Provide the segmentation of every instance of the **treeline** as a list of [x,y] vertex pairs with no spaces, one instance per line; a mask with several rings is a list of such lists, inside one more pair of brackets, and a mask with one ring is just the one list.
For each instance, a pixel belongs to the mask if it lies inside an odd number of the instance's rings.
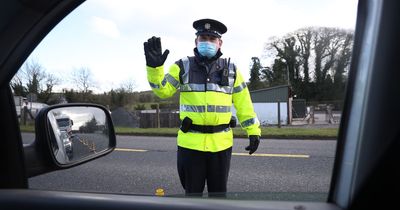
[[263,66],[259,57],[253,57],[251,66],[250,79],[248,84],[249,90],[255,90],[280,85],[291,85],[293,96],[311,101],[343,100],[348,70],[350,65],[354,33],[351,31],[337,28],[317,27],[309,27],[300,29],[279,38],[272,38],[265,46],[263,58],[271,61],[269,66]]
[[105,92],[101,94],[85,93],[78,91],[72,90],[74,89],[64,91],[64,95],[66,99],[69,103],[80,102],[84,102],[100,104],[107,107],[111,110],[113,110],[119,107],[123,107],[129,110],[137,110],[154,109],[158,108],[167,109],[178,109],[179,98],[179,94],[175,94],[174,98],[166,99],[161,99],[154,95],[153,91],[144,91],[140,92],[134,91],[128,91],[122,88],[113,89],[108,92]]
[[[48,73],[44,67],[38,62],[34,60],[28,60],[21,68],[11,81],[10,85],[13,91],[14,95],[30,98],[34,102],[39,102],[51,105],[61,103],[75,103],[79,102],[100,104],[107,107],[112,110],[119,107],[123,107],[129,110],[155,109],[156,107],[173,109],[178,108],[179,93],[167,100],[162,100],[157,97],[150,91],[141,91],[143,92],[134,91],[136,85],[133,80],[127,80],[121,83],[119,87],[102,93],[94,93],[94,89],[97,85],[89,68],[84,67],[73,70],[69,78],[57,78],[54,74]],[[65,89],[61,91],[54,91],[54,87],[68,81],[74,84],[75,88]]]
[[[332,101],[343,100],[348,71],[350,64],[354,33],[350,31],[336,28],[316,27],[310,27],[297,30],[282,37],[273,37],[265,46],[265,50],[261,58],[255,57],[251,58],[251,68],[248,86],[250,90],[254,90],[281,85],[290,85],[292,89],[292,94],[299,98],[309,101]],[[35,101],[45,103],[49,105],[66,102],[85,102],[101,104],[112,110],[118,107],[124,107],[130,110],[140,110],[159,107],[163,108],[178,109],[179,93],[175,94],[172,98],[164,100],[159,99],[150,91],[139,92],[135,91],[136,86],[134,80],[127,80],[121,83],[118,87],[102,93],[93,93],[97,85],[89,68],[85,67],[74,69],[69,78],[59,78],[52,74],[47,72],[43,66],[34,60],[28,60],[14,77],[10,84],[15,95],[29,97]],[[55,92],[53,88],[68,81],[73,84],[75,88],[64,89],[60,92]],[[264,66],[261,62],[269,60],[269,64]]]

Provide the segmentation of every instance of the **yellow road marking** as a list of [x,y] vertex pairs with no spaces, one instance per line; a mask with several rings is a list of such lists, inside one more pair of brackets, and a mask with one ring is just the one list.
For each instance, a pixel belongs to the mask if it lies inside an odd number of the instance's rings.
[[119,151],[130,152],[146,152],[149,150],[134,149],[119,148],[115,148],[115,151]]
[[268,154],[258,153],[254,153],[251,155],[250,155],[247,153],[232,153],[232,155],[237,156],[249,156],[266,157],[281,157],[298,158],[307,158],[311,157],[309,155],[289,154]]
[[[297,154],[268,154],[258,153],[254,153],[251,155],[250,155],[247,153],[232,153],[232,155],[237,156],[247,156],[264,157],[280,157],[297,158],[307,158],[311,157],[309,155]],[[115,151],[132,152],[146,152],[149,150],[136,149],[118,148],[116,148]]]

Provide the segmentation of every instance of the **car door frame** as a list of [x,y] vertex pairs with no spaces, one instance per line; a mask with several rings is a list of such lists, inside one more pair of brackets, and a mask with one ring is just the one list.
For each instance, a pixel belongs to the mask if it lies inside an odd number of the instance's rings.
[[[0,45],[2,49],[0,53],[0,97],[6,100],[0,100],[0,116],[2,116],[0,123],[0,132],[2,136],[2,140],[0,146],[0,163],[2,167],[0,171],[0,188],[27,188],[28,184],[25,169],[23,148],[21,135],[18,122],[12,93],[9,82],[22,64],[44,37],[67,15],[84,1],[79,0],[65,1],[59,0],[25,0],[21,1],[12,1],[4,2],[2,7],[9,8],[8,12],[1,13],[0,28],[1,32],[0,37]],[[15,110],[11,113],[9,110]]]
[[[400,117],[400,101],[393,98],[400,96],[400,84],[398,80],[400,76],[400,71],[398,66],[400,45],[399,41],[400,31],[398,26],[400,22],[400,7],[398,1],[390,0],[381,1],[375,0],[359,1],[353,56],[347,90],[338,141],[330,192],[328,202],[335,203],[342,208],[369,209],[376,208],[381,209],[387,206],[396,206],[396,200],[395,195],[400,193],[399,172],[400,160],[396,154],[400,151],[399,145],[400,131],[397,121]],[[387,193],[390,191],[397,192],[393,194]]]
[[[0,115],[4,117],[0,124],[0,131],[3,135],[0,150],[0,163],[2,167],[0,174],[0,204],[7,208],[28,208],[89,209],[97,208],[104,209],[112,209],[116,208],[127,209],[241,209],[357,209],[360,205],[368,209],[378,202],[388,201],[383,197],[376,199],[364,200],[372,195],[367,191],[373,189],[383,192],[391,188],[385,177],[392,178],[389,169],[398,169],[392,158],[396,151],[391,148],[398,148],[398,128],[393,123],[392,117],[400,117],[400,111],[389,112],[388,108],[400,107],[399,102],[391,101],[400,89],[395,77],[399,78],[398,68],[392,68],[399,54],[395,47],[400,46],[396,37],[400,37],[399,28],[397,30],[399,5],[396,1],[387,0],[380,3],[376,0],[360,1],[358,9],[358,16],[353,57],[351,67],[344,111],[339,134],[338,145],[328,203],[281,202],[267,201],[240,201],[205,199],[177,198],[165,198],[145,196],[67,192],[58,192],[27,189],[27,179],[25,175],[21,137],[18,126],[16,112],[8,112],[15,109],[11,90],[8,83],[26,58],[52,28],[83,1],[42,0],[38,1],[23,0],[30,7],[24,8],[20,15],[13,16],[15,23],[8,26],[7,36],[21,32],[21,37],[13,42],[7,43],[7,38],[0,36],[0,44],[10,50],[4,55],[0,53],[0,97],[8,100],[0,100]],[[387,161],[392,164],[377,172],[382,161]],[[389,68],[383,77],[378,76],[380,67]],[[380,144],[379,137],[383,133],[385,138],[385,144]],[[390,81],[390,88],[381,88],[384,83]],[[19,23],[24,24],[25,28],[18,28]],[[342,184],[346,182],[350,183],[350,188]],[[381,123],[376,129],[375,120]],[[18,190],[9,190],[9,188],[23,188]],[[373,156],[375,150],[380,151],[377,155]],[[393,204],[395,199],[385,203]],[[382,179],[371,179],[377,176]],[[42,6],[35,6],[35,2]],[[356,139],[355,143],[350,139]],[[380,183],[384,184],[379,188]]]

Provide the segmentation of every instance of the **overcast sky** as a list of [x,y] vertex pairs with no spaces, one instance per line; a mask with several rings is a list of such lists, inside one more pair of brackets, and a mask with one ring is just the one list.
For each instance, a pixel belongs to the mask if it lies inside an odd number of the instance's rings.
[[134,1],[130,0],[88,0],[63,20],[42,42],[30,57],[38,62],[50,73],[62,78],[62,84],[58,88],[77,88],[70,80],[73,70],[83,67],[90,69],[96,82],[96,92],[108,91],[112,88],[118,88],[123,81],[132,80],[136,83],[136,91],[150,90],[146,75],[143,42],[152,36],[161,37],[163,50],[169,49],[170,53],[165,64],[167,73],[169,66],[182,57],[193,54],[195,31],[192,27],[193,21],[204,18],[216,19],[224,23],[229,30],[223,36],[222,52],[224,57],[231,57],[247,80],[249,76],[249,68],[252,56],[262,57],[264,45],[273,36],[281,36],[303,27],[316,26],[338,27],[348,29],[354,29],[356,20],[357,0],[247,0],[243,1],[233,0],[203,0],[199,1],[163,0]]

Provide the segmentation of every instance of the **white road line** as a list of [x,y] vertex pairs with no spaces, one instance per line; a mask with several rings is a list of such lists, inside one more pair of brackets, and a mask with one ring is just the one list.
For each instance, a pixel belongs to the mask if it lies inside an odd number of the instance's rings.
[[149,150],[134,149],[120,148],[115,148],[115,151],[131,152],[146,152]]
[[[233,156],[244,156],[263,157],[278,157],[297,158],[309,158],[310,156],[311,155],[297,154],[272,154],[258,153],[254,153],[251,155],[250,155],[247,153],[232,153]],[[130,152],[146,152],[149,150],[136,149],[120,148],[116,148],[115,151]]]
[[299,154],[268,154],[258,153],[254,153],[251,155],[250,155],[247,153],[232,153],[232,155],[237,156],[248,156],[265,157],[280,157],[297,158],[307,158],[311,157],[309,155]]

